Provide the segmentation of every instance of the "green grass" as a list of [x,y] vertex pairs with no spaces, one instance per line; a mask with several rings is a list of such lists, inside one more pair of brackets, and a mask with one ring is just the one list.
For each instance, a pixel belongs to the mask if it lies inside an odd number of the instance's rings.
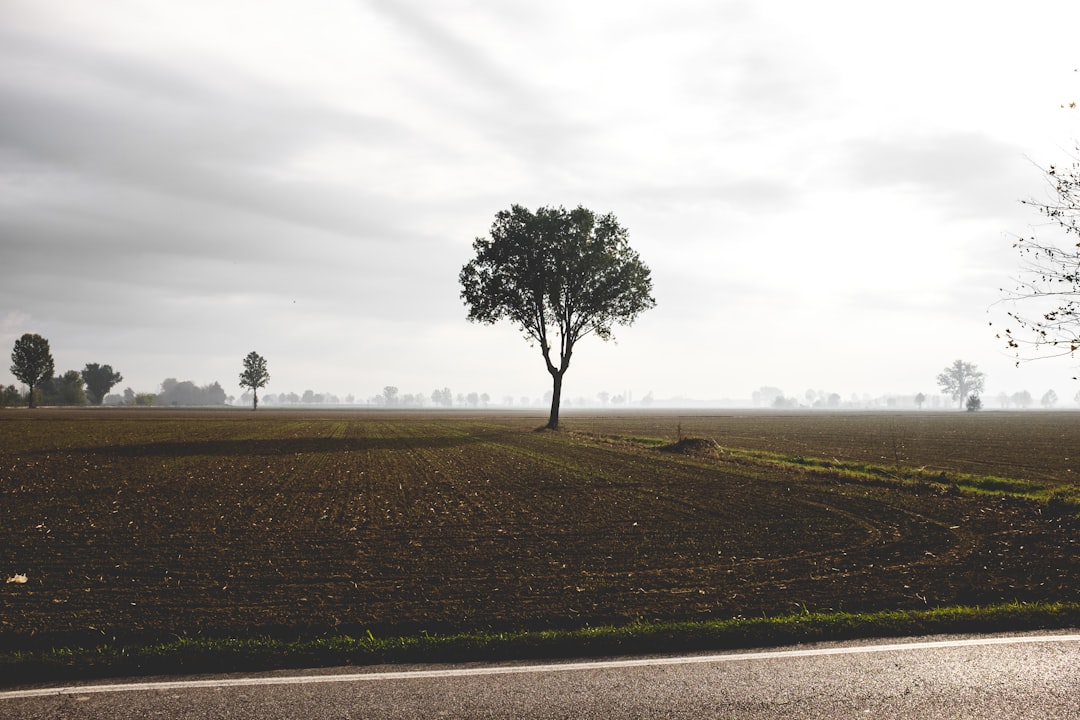
[[1080,486],[1037,482],[1025,479],[939,470],[922,467],[910,467],[898,462],[891,464],[858,462],[722,446],[706,438],[681,437],[675,444],[668,438],[581,433],[595,441],[629,445],[650,449],[675,448],[697,442],[711,447],[710,452],[725,460],[783,470],[805,472],[813,476],[852,481],[899,486],[931,486],[947,491],[972,493],[1021,498],[1039,503],[1061,512],[1080,514]]
[[1038,502],[1065,512],[1080,513],[1080,487],[1042,483],[1024,479],[908,467],[900,464],[882,464],[864,463],[723,447],[718,446],[716,451],[726,458],[782,469],[805,471],[813,475],[856,481],[905,485],[928,485],[947,490],[1021,498]]
[[571,630],[532,631],[389,637],[339,635],[306,639],[182,637],[170,642],[137,646],[103,645],[0,654],[0,685],[112,676],[251,671],[289,668],[402,663],[525,660],[774,647],[800,643],[888,637],[1037,630],[1080,626],[1080,603],[1014,603],[992,606],[953,606],[914,611],[883,611],[871,613],[803,613],[775,617],[743,618],[588,627]]

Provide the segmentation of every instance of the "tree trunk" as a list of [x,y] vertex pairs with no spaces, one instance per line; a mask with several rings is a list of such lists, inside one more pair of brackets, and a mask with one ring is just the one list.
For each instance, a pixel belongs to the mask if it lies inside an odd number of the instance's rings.
[[559,413],[561,397],[561,390],[564,370],[552,372],[553,382],[553,386],[552,401],[547,429],[552,430],[557,430],[559,422]]
[[257,389],[253,389],[253,411],[257,410],[258,402],[257,393]]

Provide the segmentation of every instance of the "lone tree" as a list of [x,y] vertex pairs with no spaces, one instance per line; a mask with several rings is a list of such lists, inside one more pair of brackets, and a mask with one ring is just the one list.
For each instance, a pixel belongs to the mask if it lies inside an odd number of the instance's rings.
[[81,372],[81,376],[86,386],[87,397],[91,404],[100,405],[111,388],[123,380],[122,375],[118,372],[114,372],[110,365],[99,366],[96,362],[86,365]]
[[541,207],[535,213],[515,204],[508,210],[497,213],[487,238],[475,238],[473,247],[477,256],[460,270],[461,296],[469,310],[468,320],[488,324],[505,319],[518,326],[529,341],[539,344],[545,365],[554,382],[547,429],[558,429],[562,382],[578,340],[593,333],[605,341],[611,338],[614,324],[630,325],[640,313],[654,306],[650,270],[628,244],[628,234],[613,214],[597,215],[582,206],[573,209]]
[[243,359],[244,369],[240,374],[240,380],[239,384],[241,388],[250,388],[253,393],[253,410],[257,409],[258,401],[257,390],[266,386],[270,377],[268,373],[266,360],[256,352],[252,351]]
[[979,393],[983,391],[984,385],[984,373],[978,371],[976,365],[958,359],[937,376],[937,382],[944,392],[951,395],[953,399],[958,400],[960,409],[965,407],[965,401],[969,393]]
[[28,386],[28,406],[33,409],[34,403],[35,388],[51,378],[54,372],[54,363],[48,340],[37,334],[26,333],[15,342],[11,357],[13,363],[10,370],[17,379]]

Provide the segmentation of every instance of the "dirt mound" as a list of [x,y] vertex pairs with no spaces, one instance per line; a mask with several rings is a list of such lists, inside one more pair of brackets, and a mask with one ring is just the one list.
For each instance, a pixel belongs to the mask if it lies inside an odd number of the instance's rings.
[[689,455],[715,455],[719,450],[719,446],[714,440],[706,438],[687,437],[681,439],[674,443],[663,446],[659,448],[661,451]]

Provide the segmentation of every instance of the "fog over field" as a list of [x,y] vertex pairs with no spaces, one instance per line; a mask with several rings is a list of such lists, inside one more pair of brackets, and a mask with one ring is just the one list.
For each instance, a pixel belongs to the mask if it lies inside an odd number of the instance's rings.
[[312,391],[365,401],[389,386],[428,398],[433,389],[535,401],[551,386],[540,355],[513,327],[469,324],[457,275],[497,213],[513,204],[581,206],[617,215],[652,274],[657,305],[608,344],[589,337],[576,350],[563,390],[569,405],[602,392],[636,402],[752,402],[754,392],[771,386],[799,400],[836,394],[845,401],[937,394],[936,375],[958,357],[985,371],[987,407],[1002,393],[1057,391],[1060,407],[1075,407],[1077,360],[1045,360],[1018,367],[995,332],[1006,325],[1006,307],[995,304],[1020,268],[1015,236],[1054,233],[1021,199],[1047,196],[1041,167],[1068,161],[1080,132],[1080,64],[1075,41],[1080,5],[1046,0],[1011,5],[917,0],[901,6],[834,0],[816,3],[683,0],[648,2],[342,0],[310,6],[281,1],[5,0],[0,8],[0,350],[0,385],[13,384],[6,355],[23,332],[49,338],[58,374],[92,363],[111,364],[135,392],[157,392],[166,377],[220,386],[237,397],[242,358],[254,349],[266,357],[271,378],[265,394]]

